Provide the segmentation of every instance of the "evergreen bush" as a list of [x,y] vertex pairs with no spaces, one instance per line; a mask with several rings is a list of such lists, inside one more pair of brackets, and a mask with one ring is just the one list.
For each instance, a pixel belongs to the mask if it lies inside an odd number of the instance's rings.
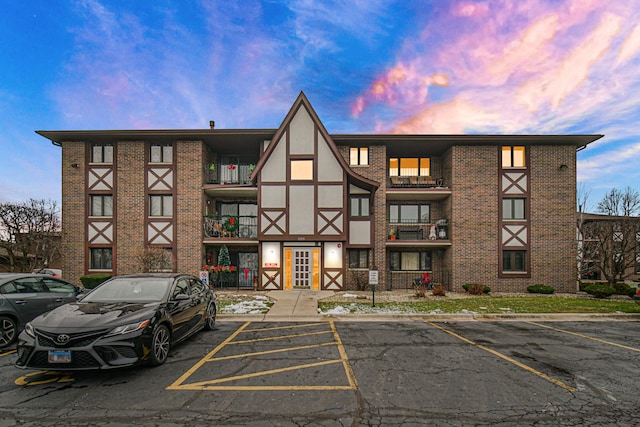
[[528,287],[527,286],[527,291],[530,293],[545,294],[553,294],[556,290],[551,286],[540,284],[536,284]]
[[108,273],[95,273],[93,274],[89,274],[81,277],[80,280],[85,289],[92,289],[96,287],[105,281],[111,278],[113,276]]
[[594,284],[586,287],[585,292],[597,298],[606,298],[614,294],[614,289],[606,285]]

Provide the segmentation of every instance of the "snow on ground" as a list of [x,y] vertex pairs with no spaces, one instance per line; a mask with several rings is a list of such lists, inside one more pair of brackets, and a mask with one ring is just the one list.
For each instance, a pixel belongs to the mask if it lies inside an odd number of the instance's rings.
[[221,313],[230,314],[261,314],[267,312],[271,304],[267,304],[269,298],[257,296],[250,300],[245,300],[229,305],[222,307],[220,311]]

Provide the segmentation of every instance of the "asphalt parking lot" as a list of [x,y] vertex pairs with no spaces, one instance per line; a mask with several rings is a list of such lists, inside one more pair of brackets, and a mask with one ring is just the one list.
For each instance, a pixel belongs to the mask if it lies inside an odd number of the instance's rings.
[[23,371],[13,367],[15,355],[11,350],[0,352],[0,425],[153,425],[161,426],[240,425],[460,425],[637,425],[640,421],[636,405],[640,391],[640,321],[557,322],[497,321],[440,322],[436,321],[382,322],[245,322],[219,321],[216,331],[200,333],[173,350],[167,363],[157,368],[142,367],[102,372]]

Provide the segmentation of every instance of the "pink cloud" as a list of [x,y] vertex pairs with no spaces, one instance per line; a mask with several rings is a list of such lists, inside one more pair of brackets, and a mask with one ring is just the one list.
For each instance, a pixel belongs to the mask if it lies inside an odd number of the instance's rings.
[[499,118],[498,114],[479,107],[473,103],[461,98],[456,98],[448,102],[435,104],[422,110],[417,114],[405,121],[399,124],[393,129],[392,133],[399,134],[463,134],[466,128],[485,125],[487,122],[491,123]]
[[527,106],[529,111],[536,112],[544,102],[549,102],[552,107],[557,108],[565,98],[578,89],[586,80],[591,69],[602,57],[610,47],[614,36],[620,31],[620,18],[611,14],[606,14],[591,34],[577,47],[566,55],[550,72],[535,77],[523,84],[517,92],[517,98],[519,102]]
[[637,25],[631,32],[625,40],[619,52],[618,59],[618,63],[622,63],[627,61],[637,54],[640,50],[640,25]]
[[[606,91],[606,83],[618,85],[625,84],[633,69],[611,76],[616,53],[619,62],[627,61],[640,53],[640,28],[637,24],[638,10],[623,1],[571,0],[560,2],[525,0],[516,2],[495,0],[491,2],[458,1],[448,11],[429,24],[415,40],[408,40],[394,62],[354,103],[353,115],[364,117],[374,116],[377,129],[391,129],[397,133],[457,133],[467,131],[484,131],[518,132],[533,129],[550,129],[578,119],[577,114],[589,114],[611,98],[613,91]],[[386,125],[379,123],[373,106],[386,107]],[[433,103],[428,91],[436,86],[447,88],[439,93],[441,101]],[[444,40],[433,38],[443,34],[450,36]]]

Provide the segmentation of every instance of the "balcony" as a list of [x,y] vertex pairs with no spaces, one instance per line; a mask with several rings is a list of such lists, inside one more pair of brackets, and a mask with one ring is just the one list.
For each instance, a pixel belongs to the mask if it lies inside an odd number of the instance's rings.
[[388,246],[412,246],[416,245],[423,246],[451,246],[450,233],[447,219],[441,219],[431,223],[389,223],[389,231],[387,243]]
[[251,163],[231,163],[223,162],[217,166],[213,163],[206,169],[206,183],[209,184],[234,185],[251,184],[250,176],[256,166]]
[[440,200],[445,199],[451,195],[451,189],[445,183],[443,178],[437,178],[429,176],[391,176],[387,183],[386,194],[387,200]]
[[257,243],[257,216],[241,216],[219,215],[208,215],[203,218],[204,235],[206,239],[214,239],[234,241],[250,242]]

